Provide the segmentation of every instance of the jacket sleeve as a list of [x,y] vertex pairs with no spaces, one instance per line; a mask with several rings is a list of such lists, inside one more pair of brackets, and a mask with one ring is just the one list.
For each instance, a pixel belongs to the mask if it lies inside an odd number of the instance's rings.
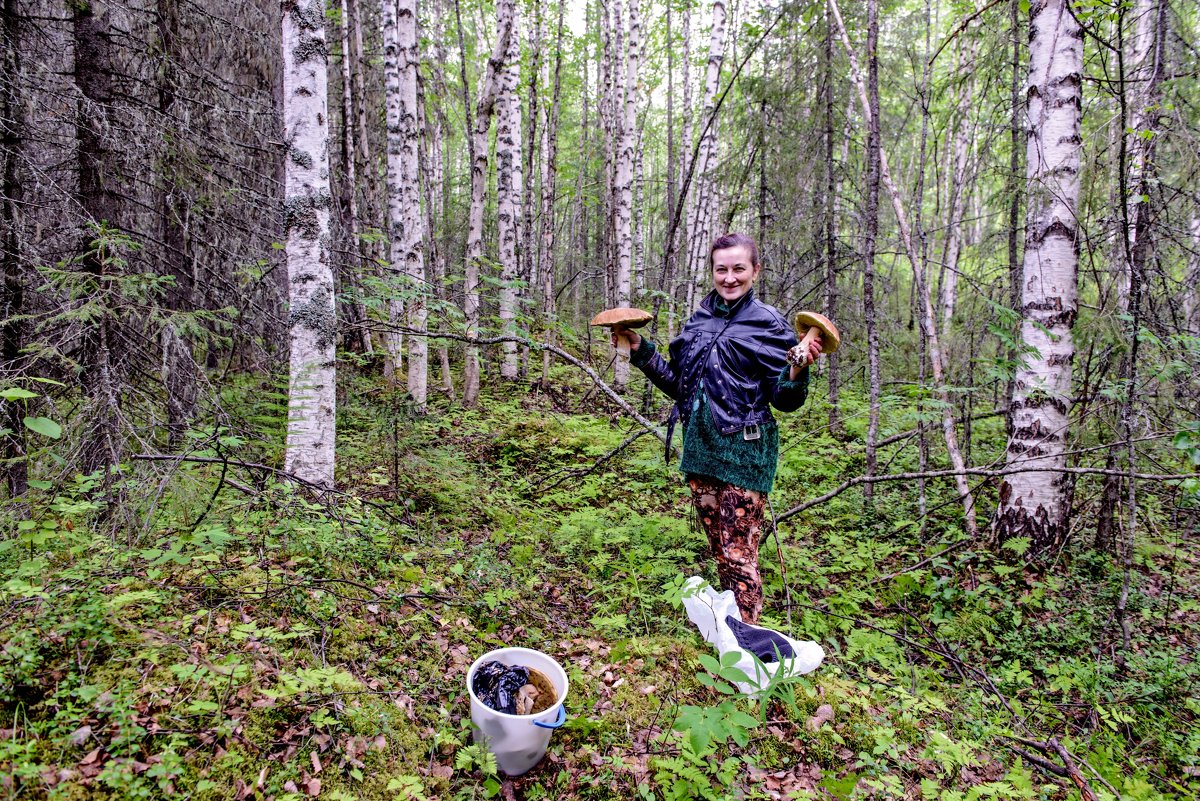
[[654,343],[647,338],[643,338],[641,343],[637,350],[631,353],[630,363],[642,370],[652,383],[671,398],[676,401],[680,400],[679,376],[674,369],[675,359],[668,363],[658,352]]
[[759,353],[759,358],[765,370],[766,380],[771,385],[767,388],[771,405],[782,412],[791,412],[800,408],[805,402],[807,398],[810,374],[808,366],[804,367],[794,382],[788,379],[790,367],[786,359],[786,353],[799,342],[789,325],[781,324],[778,329],[772,332]]

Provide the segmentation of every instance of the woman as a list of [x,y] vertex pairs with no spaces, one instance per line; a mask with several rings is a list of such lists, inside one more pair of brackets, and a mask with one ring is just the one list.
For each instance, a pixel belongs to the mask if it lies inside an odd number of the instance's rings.
[[778,457],[778,430],[768,406],[787,412],[797,410],[806,400],[810,365],[821,352],[820,340],[812,342],[803,365],[789,364],[786,353],[798,343],[794,331],[778,310],[754,299],[752,287],[762,270],[756,242],[744,234],[732,233],[716,238],[709,252],[714,287],[669,347],[670,363],[657,353],[654,344],[630,329],[613,334],[628,339],[632,364],[642,369],[652,383],[673,399],[685,431],[680,469],[686,476],[695,506],[714,552],[722,588],[733,591],[744,623],[758,624],[764,594],[758,568],[758,547],[766,497],[772,488]]

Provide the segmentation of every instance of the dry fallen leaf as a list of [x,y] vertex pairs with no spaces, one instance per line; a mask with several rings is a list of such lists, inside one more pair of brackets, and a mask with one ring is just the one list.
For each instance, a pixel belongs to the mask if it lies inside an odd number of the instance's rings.
[[306,792],[311,796],[318,796],[321,789],[321,780],[317,778],[312,778],[305,785]]
[[820,705],[815,713],[806,723],[806,727],[809,731],[815,732],[822,727],[825,723],[833,720],[834,716],[834,711],[831,705],[827,704]]
[[312,751],[310,754],[310,758],[313,768],[314,773],[319,774],[323,767],[316,751]]
[[92,736],[92,730],[90,726],[85,725],[74,731],[70,736],[70,741],[72,745],[81,746]]

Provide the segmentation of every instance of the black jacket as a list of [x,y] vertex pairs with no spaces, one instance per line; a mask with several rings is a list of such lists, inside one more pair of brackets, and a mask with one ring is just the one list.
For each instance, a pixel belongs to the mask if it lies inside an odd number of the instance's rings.
[[653,384],[675,400],[679,415],[686,427],[696,390],[703,379],[707,401],[718,429],[727,435],[751,425],[774,421],[769,405],[787,413],[798,409],[806,400],[807,388],[804,378],[780,388],[779,379],[786,364],[786,352],[799,342],[792,328],[777,309],[756,300],[751,289],[735,305],[727,316],[718,315],[714,307],[720,296],[712,290],[669,347],[670,363],[657,352],[639,366]]

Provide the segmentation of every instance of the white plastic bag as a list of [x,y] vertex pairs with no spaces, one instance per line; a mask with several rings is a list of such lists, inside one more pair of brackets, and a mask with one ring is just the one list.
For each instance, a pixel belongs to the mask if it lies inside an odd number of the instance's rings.
[[750,652],[740,647],[737,638],[726,621],[728,615],[741,622],[741,617],[732,591],[718,592],[699,577],[690,577],[685,584],[682,602],[689,618],[704,639],[716,648],[721,657],[732,652],[738,655],[736,666],[749,677],[749,682],[735,682],[741,692],[752,695],[759,693],[769,685],[772,680],[805,674],[815,670],[823,662],[824,652],[820,645],[811,641],[798,641],[777,632],[792,648],[794,655],[775,662],[762,662]]

